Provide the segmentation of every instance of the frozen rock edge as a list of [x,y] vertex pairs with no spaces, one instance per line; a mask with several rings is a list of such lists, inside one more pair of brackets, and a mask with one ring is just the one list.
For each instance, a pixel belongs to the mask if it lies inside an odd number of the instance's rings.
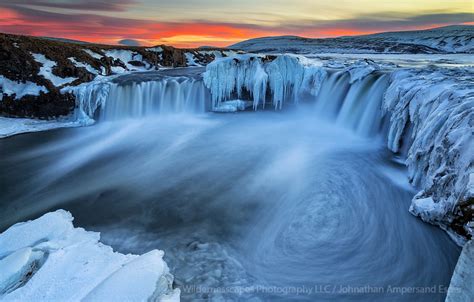
[[460,256],[451,280],[446,299],[445,302],[467,302],[474,301],[474,241],[471,240],[464,245],[462,252]]
[[172,289],[173,277],[163,259],[164,251],[154,250],[140,256],[115,252],[112,248],[99,242],[100,234],[96,232],[91,232],[73,226],[71,213],[63,210],[59,210],[46,214],[35,220],[15,224],[0,235],[0,300],[5,301],[144,301],[180,301],[180,289]]

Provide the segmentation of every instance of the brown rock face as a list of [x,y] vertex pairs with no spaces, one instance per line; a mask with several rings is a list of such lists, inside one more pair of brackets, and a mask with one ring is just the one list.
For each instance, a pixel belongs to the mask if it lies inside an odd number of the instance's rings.
[[[42,93],[38,96],[27,95],[18,100],[14,95],[9,96],[3,94],[3,98],[0,102],[0,116],[48,118],[70,114],[75,103],[73,94],[60,94],[61,87],[56,87],[47,79],[39,75],[41,64],[36,62],[32,54],[42,54],[48,59],[56,63],[52,70],[53,75],[64,78],[71,77],[78,79],[68,85],[78,85],[82,83],[92,81],[96,75],[85,68],[76,66],[70,59],[89,65],[103,75],[112,75],[112,67],[121,67],[127,70],[126,63],[136,67],[145,67],[147,63],[151,70],[163,67],[187,67],[186,53],[192,53],[198,63],[204,65],[215,59],[213,55],[203,54],[194,49],[178,49],[160,44],[161,52],[151,51],[146,47],[140,47],[90,44],[86,43],[82,44],[66,42],[42,38],[4,34],[0,33],[0,75],[10,80],[24,83],[28,81],[47,88],[48,93]],[[105,55],[106,50],[129,50],[142,56],[143,61],[136,61],[124,62]],[[99,56],[93,56],[88,53],[90,50]],[[0,94],[3,93],[0,86]]]

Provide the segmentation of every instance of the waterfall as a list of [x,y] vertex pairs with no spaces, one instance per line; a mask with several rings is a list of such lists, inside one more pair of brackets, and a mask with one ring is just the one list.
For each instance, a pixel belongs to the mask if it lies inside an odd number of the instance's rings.
[[175,113],[201,113],[205,112],[207,108],[206,101],[210,98],[207,90],[201,81],[189,78],[166,78],[159,81],[151,81],[138,83],[134,82],[133,83],[124,85],[115,83],[111,85],[109,94],[100,114],[100,120],[115,120],[127,118],[136,118],[160,114]]
[[90,124],[92,119],[102,121],[106,121],[119,120],[129,118],[135,118],[148,117],[156,115],[176,113],[202,113],[208,111],[210,106],[209,102],[210,98],[209,92],[203,84],[201,79],[193,77],[183,77],[161,77],[155,80],[140,81],[139,77],[131,81],[128,79],[124,81],[117,80],[109,81],[100,81],[89,84],[79,86],[73,90],[76,97],[76,102],[77,106],[76,115],[76,120],[82,120],[84,124]]
[[320,115],[335,121],[339,124],[351,129],[364,136],[373,136],[382,131],[382,114],[381,110],[384,93],[388,87],[389,79],[389,75],[382,72],[373,73],[351,84],[349,74],[344,71],[336,71],[329,74],[322,84],[322,88],[316,99],[316,110]]

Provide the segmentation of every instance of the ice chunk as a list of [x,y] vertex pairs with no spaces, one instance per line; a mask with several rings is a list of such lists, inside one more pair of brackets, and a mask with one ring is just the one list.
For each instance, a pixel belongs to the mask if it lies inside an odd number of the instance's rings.
[[94,301],[115,300],[140,301],[153,300],[179,300],[179,290],[171,288],[173,279],[166,264],[163,260],[163,251],[154,250],[141,256],[133,255],[125,255],[115,252],[109,247],[99,242],[100,234],[72,226],[73,215],[63,209],[43,215],[36,220],[15,224],[0,235],[0,300],[33,301],[75,301],[90,300]]
[[212,111],[217,112],[223,113],[232,112],[242,111],[246,109],[247,108],[252,107],[252,102],[240,100],[230,100],[232,101],[228,101],[222,102],[216,107],[212,109]]

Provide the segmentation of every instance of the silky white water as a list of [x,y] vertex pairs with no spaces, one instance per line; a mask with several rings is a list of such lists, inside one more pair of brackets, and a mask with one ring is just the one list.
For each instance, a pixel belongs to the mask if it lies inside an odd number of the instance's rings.
[[[123,83],[110,90],[100,113],[99,123],[90,127],[24,135],[2,141],[3,158],[0,163],[2,182],[8,184],[0,194],[0,219],[2,228],[53,209],[64,208],[73,212],[75,225],[102,232],[103,242],[122,252],[142,253],[154,248],[162,249],[184,300],[213,298],[270,300],[349,301],[442,301],[459,251],[442,230],[424,223],[407,212],[414,191],[407,182],[404,168],[393,162],[382,138],[376,135],[384,128],[378,110],[386,79],[384,74],[373,75],[351,85],[344,74],[334,73],[329,75],[317,98],[301,102],[299,106],[281,111],[260,111],[226,115],[205,113],[206,99],[197,79],[169,79],[159,82]],[[433,292],[401,295],[395,288],[433,288]]]

